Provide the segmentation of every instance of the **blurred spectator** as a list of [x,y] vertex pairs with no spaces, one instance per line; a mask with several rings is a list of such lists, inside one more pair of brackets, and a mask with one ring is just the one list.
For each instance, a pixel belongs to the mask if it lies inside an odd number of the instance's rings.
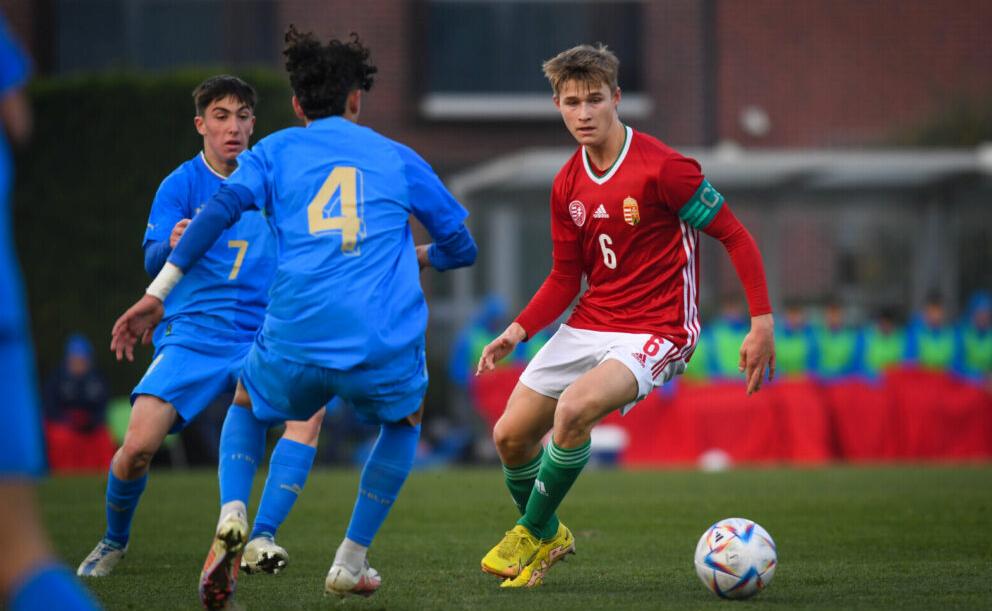
[[862,330],[847,323],[842,305],[835,299],[831,299],[826,305],[822,324],[815,329],[814,334],[818,366],[817,372],[821,379],[828,380],[840,379],[857,374],[862,367],[865,345],[865,338]]
[[785,306],[784,316],[776,333],[776,374],[785,377],[796,377],[808,374],[817,370],[817,359],[813,329],[809,322],[803,307],[797,303],[790,303]]
[[738,368],[739,358],[739,348],[749,330],[750,325],[743,304],[735,296],[722,299],[720,315],[709,327],[708,333],[704,330],[707,346],[704,350],[704,355],[707,355],[708,372],[713,378],[731,379],[738,380],[743,378]]
[[907,339],[907,360],[927,369],[950,371],[953,364],[955,344],[955,330],[948,322],[948,318],[942,297],[937,293],[931,293],[927,298],[924,308],[908,328]]
[[905,330],[898,323],[895,311],[890,308],[884,308],[877,313],[874,323],[865,331],[865,348],[864,369],[868,375],[876,377],[886,370],[903,362],[906,356],[907,348],[907,339]]
[[[507,309],[505,301],[497,295],[488,295],[469,322],[460,332],[454,343],[449,363],[449,377],[462,388],[467,387],[475,371],[484,347],[503,331]],[[503,364],[511,362],[508,360]]]
[[978,380],[987,379],[992,371],[992,295],[985,291],[980,291],[972,296],[965,316],[958,330],[955,354],[955,370],[966,377]]
[[43,405],[50,466],[55,471],[92,470],[100,471],[106,469],[114,450],[106,424],[106,413],[108,397],[108,386],[103,376],[95,369],[92,345],[86,337],[80,334],[74,334],[67,340],[64,359],[59,368],[47,378],[43,392]]

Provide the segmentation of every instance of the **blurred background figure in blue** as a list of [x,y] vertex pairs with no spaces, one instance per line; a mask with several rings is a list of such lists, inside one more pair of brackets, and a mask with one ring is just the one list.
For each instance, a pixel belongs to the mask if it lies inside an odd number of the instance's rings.
[[812,328],[803,305],[796,301],[789,301],[785,307],[783,316],[776,331],[776,375],[782,379],[803,377],[817,370],[817,359],[815,342]]
[[922,311],[914,318],[907,331],[907,361],[927,370],[942,371],[950,371],[954,360],[955,344],[955,331],[946,310],[943,296],[937,292],[930,292],[927,297]]
[[114,451],[106,421],[106,415],[109,389],[104,376],[95,367],[92,343],[81,333],[73,333],[66,342],[64,358],[58,368],[50,373],[44,384],[42,398],[50,469],[56,472],[87,470],[99,472],[107,467]]
[[23,89],[31,73],[28,59],[11,37],[5,19],[0,16],[0,138],[0,391],[4,395],[3,425],[0,430],[0,538],[6,551],[4,562],[0,563],[0,599],[13,611],[37,609],[79,610],[96,608],[95,604],[68,570],[56,561],[41,520],[36,498],[35,481],[45,471],[33,347],[28,331],[28,320],[19,266],[15,255],[9,198],[13,183],[13,167],[8,139],[15,145],[25,145],[32,131],[32,112]]
[[992,372],[992,295],[987,291],[979,291],[972,295],[967,309],[958,330],[955,364],[955,371],[967,378],[974,381],[989,383]]
[[865,331],[865,350],[863,362],[863,370],[870,378],[877,379],[886,371],[904,363],[907,356],[907,332],[901,325],[895,308],[889,307],[883,307],[875,314],[874,319]]
[[819,378],[826,381],[846,379],[861,372],[863,366],[865,347],[865,336],[862,329],[849,323],[846,318],[844,308],[838,299],[832,298],[825,304],[822,323],[814,328],[815,349],[817,356],[817,373]]
[[750,328],[750,323],[746,309],[740,299],[735,296],[725,296],[721,301],[719,316],[708,325],[704,325],[702,343],[706,344],[703,355],[695,355],[690,363],[691,370],[693,361],[706,359],[709,377],[721,380],[741,380],[739,369],[739,348]]

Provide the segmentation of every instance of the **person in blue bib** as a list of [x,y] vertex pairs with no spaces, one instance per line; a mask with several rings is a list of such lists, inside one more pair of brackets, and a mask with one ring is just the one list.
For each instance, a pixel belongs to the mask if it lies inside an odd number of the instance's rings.
[[30,61],[8,31],[6,20],[0,15],[0,391],[4,395],[3,425],[0,429],[0,540],[8,552],[0,566],[0,608],[22,611],[45,609],[76,611],[96,609],[96,604],[68,569],[55,558],[41,519],[35,488],[36,482],[45,472],[45,457],[32,341],[30,337],[25,295],[14,243],[10,196],[13,184],[13,163],[9,144],[25,145],[32,131],[32,112],[24,87],[30,76]]
[[[464,223],[468,213],[451,195],[428,164],[411,149],[358,124],[363,92],[370,90],[376,68],[369,61],[370,52],[355,35],[348,41],[332,40],[325,44],[291,26],[286,35],[286,66],[293,92],[292,107],[307,126],[280,130],[239,156],[237,169],[199,213],[144,296],[114,324],[112,346],[119,358],[133,359],[133,346],[162,320],[164,299],[183,286],[185,276],[223,232],[249,210],[262,209],[277,238],[276,270],[265,319],[249,353],[222,430],[219,475],[222,506],[216,532],[200,578],[200,599],[208,608],[221,608],[232,597],[236,583],[236,562],[247,537],[246,504],[269,425],[287,420],[308,418],[334,396],[347,401],[363,418],[380,425],[380,433],[362,472],[351,521],[324,582],[325,593],[371,595],[382,584],[378,572],[369,566],[367,551],[411,470],[418,440],[427,380],[424,339],[428,313],[418,274],[427,267],[445,270],[473,264],[478,249]],[[427,230],[435,242],[415,247],[409,219],[411,213]]]
[[[106,494],[107,531],[76,571],[79,576],[107,577],[126,553],[134,514],[147,481],[150,461],[169,433],[183,429],[220,395],[233,393],[245,358],[262,323],[275,268],[275,240],[262,214],[258,210],[245,213],[187,271],[184,281],[164,302],[165,318],[151,336],[156,350],[149,368],[131,394],[132,409],[125,437],[110,466]],[[201,152],[181,165],[162,181],[153,202],[143,242],[146,271],[153,277],[159,273],[193,219],[236,169],[238,156],[246,149],[255,121],[256,92],[249,84],[234,76],[220,75],[204,80],[193,92],[195,111],[194,124],[204,143]],[[271,457],[269,474],[251,539],[243,557],[246,571],[276,573],[288,564],[289,554],[273,540],[277,529],[284,521],[306,481],[314,459],[323,409],[301,422],[289,422]]]

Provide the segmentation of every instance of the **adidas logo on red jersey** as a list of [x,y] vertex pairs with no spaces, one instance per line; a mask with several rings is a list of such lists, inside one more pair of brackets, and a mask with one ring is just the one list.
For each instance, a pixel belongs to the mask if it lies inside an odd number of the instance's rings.
[[605,208],[604,204],[601,203],[596,209],[593,215],[593,218],[602,219],[608,219],[609,215]]
[[639,362],[642,367],[646,366],[646,355],[642,353],[632,353],[632,356]]

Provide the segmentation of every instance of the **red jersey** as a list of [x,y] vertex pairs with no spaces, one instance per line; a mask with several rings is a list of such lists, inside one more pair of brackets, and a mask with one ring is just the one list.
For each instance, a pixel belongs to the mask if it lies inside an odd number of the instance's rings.
[[551,225],[554,265],[548,279],[517,320],[531,336],[560,314],[577,292],[581,274],[587,277],[588,287],[566,323],[580,329],[660,335],[680,348],[684,359],[690,356],[700,332],[698,309],[699,262],[698,247],[700,227],[723,241],[747,290],[752,315],[770,312],[760,257],[750,235],[723,204],[723,197],[706,181],[697,162],[683,156],[656,139],[626,127],[625,142],[615,163],[604,172],[592,166],[581,146],[554,178],[551,200]]

